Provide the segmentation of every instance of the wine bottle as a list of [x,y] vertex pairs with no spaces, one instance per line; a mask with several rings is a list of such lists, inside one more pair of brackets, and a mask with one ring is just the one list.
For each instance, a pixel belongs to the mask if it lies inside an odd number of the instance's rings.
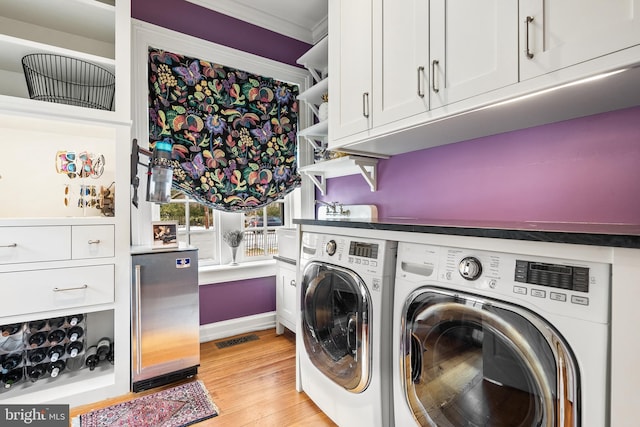
[[61,329],[56,329],[49,332],[48,336],[48,340],[51,344],[52,345],[56,345],[60,343],[65,339],[66,335],[65,331]]
[[45,374],[47,370],[47,364],[45,363],[39,363],[41,364],[37,364],[27,367],[27,375],[28,379],[32,382],[35,382]]
[[66,367],[66,364],[64,360],[58,360],[54,362],[52,362],[49,364],[47,369],[51,376],[53,378],[57,377]]
[[47,356],[47,352],[46,348],[42,347],[44,348],[39,348],[32,350],[29,351],[27,357],[30,363],[35,364],[41,363],[41,362],[45,360]]
[[2,325],[1,329],[1,333],[2,337],[7,337],[16,333],[20,331],[22,327],[22,323],[14,323],[16,324],[12,324]]
[[97,355],[97,345],[96,347],[95,345],[88,348],[85,354],[85,365],[92,371],[94,370],[97,365],[99,361],[99,359]]
[[47,340],[47,333],[43,331],[34,334],[29,337],[28,342],[31,347],[34,348],[42,346]]
[[46,320],[38,320],[34,321],[30,321],[28,324],[29,329],[33,332],[35,332],[39,331],[45,327],[46,325]]
[[55,345],[49,349],[48,354],[49,357],[51,362],[54,362],[58,361],[65,351],[64,346],[60,345]]
[[115,355],[114,344],[112,341],[110,348],[110,350],[107,356],[107,360],[113,365],[114,363]]
[[65,322],[65,317],[56,317],[48,320],[49,327],[52,329],[57,329],[63,326]]
[[104,360],[108,357],[107,356],[110,351],[112,340],[108,337],[103,337],[98,341],[97,348],[97,354],[100,361]]
[[78,326],[72,326],[68,331],[67,335],[70,341],[73,342],[82,337],[84,333],[84,329],[82,327]]
[[73,341],[75,342],[70,342],[67,346],[67,352],[71,358],[75,357],[82,351],[83,347],[83,342],[81,341]]
[[83,314],[77,314],[75,315],[69,316],[67,317],[67,321],[70,326],[75,326],[81,322],[82,322],[83,318],[84,318]]
[[14,384],[19,381],[23,378],[23,370],[22,368],[18,368],[11,371],[5,374],[3,378],[4,386],[4,388],[8,389],[9,388]]
[[5,374],[17,367],[22,363],[22,353],[12,353],[5,356],[2,360],[0,365],[1,367],[0,373]]

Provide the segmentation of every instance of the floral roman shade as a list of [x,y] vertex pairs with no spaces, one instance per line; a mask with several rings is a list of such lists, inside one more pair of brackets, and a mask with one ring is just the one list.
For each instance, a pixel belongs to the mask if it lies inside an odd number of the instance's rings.
[[173,186],[198,201],[219,210],[230,211],[252,210],[266,205],[282,197],[300,184],[296,159],[296,140],[298,113],[298,86],[198,59],[149,47],[149,127],[150,148],[159,140],[171,143],[174,168]]

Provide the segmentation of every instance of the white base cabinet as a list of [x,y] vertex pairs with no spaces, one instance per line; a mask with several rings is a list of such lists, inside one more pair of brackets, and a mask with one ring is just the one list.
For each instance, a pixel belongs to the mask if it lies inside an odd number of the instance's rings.
[[277,266],[276,289],[276,334],[282,334],[285,327],[295,333],[296,329],[297,304],[296,297],[296,265],[287,261],[277,260]]

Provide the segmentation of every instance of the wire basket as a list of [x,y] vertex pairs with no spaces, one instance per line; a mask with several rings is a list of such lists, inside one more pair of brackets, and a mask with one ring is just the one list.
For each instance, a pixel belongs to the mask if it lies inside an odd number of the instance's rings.
[[31,54],[23,57],[22,62],[29,94],[31,99],[111,111],[113,102],[115,89],[115,76],[106,69],[91,63],[73,58],[52,54]]

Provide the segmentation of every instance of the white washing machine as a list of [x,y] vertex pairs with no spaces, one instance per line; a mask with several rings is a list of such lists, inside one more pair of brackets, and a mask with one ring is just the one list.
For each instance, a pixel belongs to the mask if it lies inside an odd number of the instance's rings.
[[340,426],[389,427],[392,421],[391,370],[391,334],[392,286],[396,261],[397,242],[334,235],[307,233],[302,235],[300,266],[302,279],[300,291],[301,299],[301,327],[297,336],[299,372],[302,389],[327,416]]
[[393,366],[394,419],[396,427],[423,426],[454,427],[470,426],[515,427],[601,427],[609,425],[608,400],[608,379],[611,268],[609,264],[459,248],[410,243],[399,243],[394,297]]

